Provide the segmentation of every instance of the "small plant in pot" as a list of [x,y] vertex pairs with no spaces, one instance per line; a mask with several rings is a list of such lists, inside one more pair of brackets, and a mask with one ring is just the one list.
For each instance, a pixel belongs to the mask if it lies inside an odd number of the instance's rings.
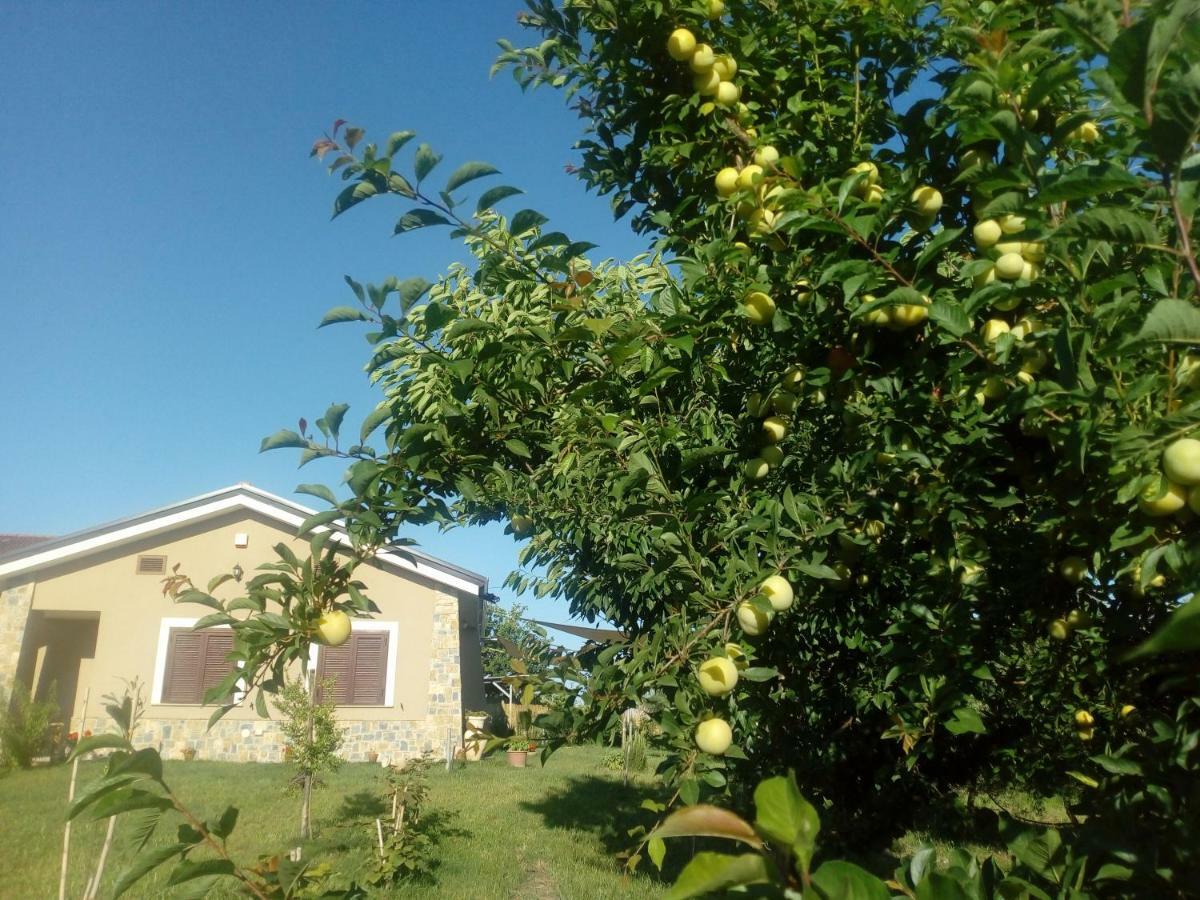
[[464,746],[464,759],[478,761],[481,757],[487,741],[490,736],[486,730],[489,714],[485,711],[468,711],[464,714],[466,722]]
[[189,746],[184,748],[182,752],[182,756],[185,761],[189,761],[194,760],[197,754],[197,750],[193,747]]
[[512,767],[525,767],[528,753],[536,750],[537,746],[535,742],[525,737],[514,737],[509,739],[506,745],[508,762]]

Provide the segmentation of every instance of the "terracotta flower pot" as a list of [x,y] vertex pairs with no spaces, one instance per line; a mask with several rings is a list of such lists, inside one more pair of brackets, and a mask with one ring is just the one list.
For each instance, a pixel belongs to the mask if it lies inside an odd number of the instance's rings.
[[526,767],[527,751],[507,750],[507,758],[510,766],[522,768]]
[[190,748],[185,748],[182,752],[183,760],[190,761],[195,759],[197,752],[195,748],[188,747]]

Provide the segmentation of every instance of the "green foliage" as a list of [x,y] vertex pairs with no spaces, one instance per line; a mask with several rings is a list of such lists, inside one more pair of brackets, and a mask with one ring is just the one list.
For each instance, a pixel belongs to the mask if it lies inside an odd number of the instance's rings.
[[274,704],[281,715],[280,730],[286,742],[285,758],[297,771],[289,783],[289,790],[296,790],[310,780],[315,788],[321,785],[319,775],[323,772],[335,771],[343,762],[337,754],[345,740],[345,729],[338,726],[335,714],[335,704],[332,699],[333,679],[327,679],[321,686],[325,700],[316,700],[302,680],[289,680],[275,698]]
[[428,780],[429,770],[435,763],[430,754],[407,761],[401,767],[389,767],[386,776],[388,786],[387,797],[391,815],[386,822],[378,819],[371,823],[372,830],[379,836],[378,857],[375,868],[367,882],[377,888],[393,888],[411,880],[432,881],[439,861],[438,846],[447,829],[446,816],[426,810],[429,791]]
[[25,768],[31,767],[34,757],[50,751],[51,724],[59,717],[60,711],[56,696],[56,686],[52,684],[44,701],[32,700],[29,689],[18,679],[14,679],[7,712],[0,716],[0,756],[5,764]]
[[485,618],[482,639],[483,668],[485,676],[503,678],[512,674],[511,659],[518,654],[526,663],[528,675],[545,675],[549,669],[549,661],[552,645],[545,629],[526,620],[528,608],[519,604],[505,610],[490,603],[485,606]]
[[[358,532],[394,536],[402,521],[465,524],[507,520],[524,547],[509,587],[564,599],[575,614],[612,621],[630,640],[556,661],[552,676],[569,698],[544,720],[551,736],[611,734],[627,708],[651,708],[676,802],[691,807],[788,765],[803,773],[805,793],[834,809],[826,828],[836,841],[887,840],[928,797],[1010,784],[1046,794],[1088,785],[1089,833],[1073,837],[1054,879],[1133,869],[1147,890],[1187,882],[1194,815],[1194,680],[1130,649],[1194,648],[1194,618],[1179,597],[1200,582],[1195,517],[1154,506],[1163,447],[1200,429],[1196,234],[1200,106],[1198,4],[1072,0],[1058,4],[824,0],[758,5],[734,3],[712,19],[692,4],[531,1],[522,20],[538,37],[529,49],[505,44],[500,61],[522,85],[563,88],[584,117],[581,177],[658,244],[632,262],[597,261],[535,210],[495,211],[513,190],[493,187],[469,216],[451,192],[491,169],[468,163],[437,196],[422,189],[441,157],[422,144],[404,177],[399,142],[356,150],[362,130],[324,137],[313,150],[347,181],[334,212],[389,195],[405,204],[396,231],[447,224],[474,258],[439,277],[350,286],[358,303],[328,321],[370,321],[368,373],[385,397],[361,428],[379,449],[282,438],[309,457],[347,457],[352,498],[329,511]],[[736,60],[740,105],[721,106],[694,91],[693,73],[665,52],[666,36],[682,24]],[[697,857],[693,877],[705,890],[774,876],[754,854],[730,860]],[[729,694],[706,695],[691,673],[710,655],[734,659],[741,675]],[[720,756],[698,751],[695,729],[712,716],[729,724],[734,742]],[[713,177],[759,159],[762,181],[717,194]],[[861,876],[840,864],[811,873],[816,891],[843,892]],[[777,610],[759,588],[768,575],[784,576],[798,600]],[[1130,831],[1126,809],[1154,821],[1148,841]],[[807,845],[791,846],[799,879],[808,879]]]

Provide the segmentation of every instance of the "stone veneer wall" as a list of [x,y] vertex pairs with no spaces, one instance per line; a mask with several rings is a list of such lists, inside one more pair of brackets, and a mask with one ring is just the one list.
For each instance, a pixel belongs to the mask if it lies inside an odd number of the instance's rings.
[[[370,752],[375,751],[383,763],[402,761],[431,750],[436,758],[443,758],[448,735],[452,736],[454,749],[462,745],[461,677],[458,599],[439,593],[435,606],[429,679],[430,693],[426,718],[421,720],[355,720],[352,706],[339,709],[339,720],[346,732],[340,756],[349,761],[366,761]],[[146,716],[134,738],[135,745],[157,747],[166,759],[180,759],[187,748],[195,749],[197,759],[251,762],[278,762],[283,760],[283,740],[276,720],[221,720],[209,731],[206,719],[163,719]],[[89,717],[84,727],[98,733],[112,729],[112,722],[104,716]],[[70,730],[79,728],[78,720],[71,723]]]
[[23,640],[31,606],[33,593],[33,582],[0,591],[0,708],[6,708],[11,692],[12,684],[17,674]]

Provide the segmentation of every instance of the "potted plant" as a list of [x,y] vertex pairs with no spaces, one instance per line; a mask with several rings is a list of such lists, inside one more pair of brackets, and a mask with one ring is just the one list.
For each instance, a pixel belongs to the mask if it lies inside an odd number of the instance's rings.
[[194,747],[189,746],[184,748],[182,752],[183,759],[186,761],[190,761],[195,759],[197,752]]
[[481,758],[487,739],[486,726],[490,715],[485,711],[467,711],[465,715],[466,723],[464,746],[464,757],[468,760],[477,761]]
[[525,768],[528,753],[537,749],[536,742],[524,737],[514,737],[507,740],[507,756],[510,766]]
[[370,764],[377,764],[379,759],[379,755],[377,751],[372,750],[367,753],[367,759]]

